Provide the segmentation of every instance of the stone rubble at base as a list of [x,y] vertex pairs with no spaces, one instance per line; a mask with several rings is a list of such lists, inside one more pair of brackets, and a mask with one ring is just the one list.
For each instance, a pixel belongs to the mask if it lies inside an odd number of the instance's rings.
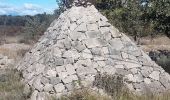
[[[146,92],[148,89],[153,92],[159,93],[170,89],[170,78],[169,74],[164,71],[161,67],[156,64],[125,35],[117,30],[115,27],[108,23],[107,18],[97,11],[93,5],[85,8],[80,6],[81,7],[73,7],[61,14],[59,18],[53,21],[53,22],[39,41],[33,48],[30,52],[27,53],[22,61],[18,64],[17,69],[22,71],[25,83],[31,88],[34,89],[30,100],[45,100],[41,98],[43,98],[45,94],[58,96],[62,94],[66,94],[75,89],[92,86],[93,81],[95,80],[95,76],[99,73],[118,74],[123,75],[126,80],[126,83],[132,91],[141,92]],[[28,92],[29,88],[26,88]]]

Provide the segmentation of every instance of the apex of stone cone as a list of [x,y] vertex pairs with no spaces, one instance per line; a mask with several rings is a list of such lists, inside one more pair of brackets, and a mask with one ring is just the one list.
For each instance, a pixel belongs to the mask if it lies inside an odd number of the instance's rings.
[[63,0],[63,1],[67,8],[69,8],[73,6],[82,6],[87,7],[87,6],[92,4],[92,2],[91,4],[92,0]]

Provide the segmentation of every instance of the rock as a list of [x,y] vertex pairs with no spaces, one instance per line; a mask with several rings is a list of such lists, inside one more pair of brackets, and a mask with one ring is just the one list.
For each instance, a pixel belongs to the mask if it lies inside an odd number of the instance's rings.
[[151,78],[159,81],[160,75],[159,77],[160,73],[159,71],[154,71],[148,76]]
[[55,64],[56,66],[60,66],[64,65],[64,60],[61,58],[56,58],[55,60]]
[[124,46],[121,40],[119,39],[113,39],[109,41],[110,45],[116,49],[117,50],[121,50]]
[[55,85],[61,82],[61,79],[58,77],[50,77],[50,84]]
[[142,65],[134,63],[126,62],[123,64],[129,69],[134,68],[138,68],[142,66]]
[[148,78],[145,78],[144,81],[146,84],[150,84],[151,82],[152,81]]
[[79,54],[76,50],[68,50],[70,51],[66,51],[63,55],[63,57],[68,58],[72,58],[77,59],[81,56]]
[[56,92],[56,93],[60,93],[64,91],[65,90],[65,86],[61,83],[56,85],[55,84],[54,88]]
[[70,83],[74,81],[77,81],[78,79],[77,75],[71,75],[69,76],[65,77],[67,78],[62,79],[62,80],[65,84]]
[[100,31],[93,30],[95,31],[87,31],[86,33],[88,38],[95,38],[99,36],[101,34]]
[[94,38],[90,39],[88,39],[84,41],[84,42],[88,48],[91,48],[105,46],[106,44],[106,42],[100,39]]
[[88,31],[93,31],[98,30],[98,26],[95,24],[87,24],[87,27]]
[[42,77],[41,79],[41,83],[44,85],[48,83],[49,83],[49,79],[45,77]]
[[45,92],[49,92],[53,91],[53,85],[51,84],[45,84],[44,89]]
[[83,52],[81,56],[81,57],[85,59],[89,59],[93,57],[90,50],[86,49],[84,50],[83,51]]
[[77,32],[86,32],[87,30],[86,24],[84,23],[83,23],[79,25],[76,29]]
[[70,76],[71,75],[72,75],[76,73],[75,68],[73,65],[70,64],[65,66],[66,70]]
[[48,70],[47,72],[47,76],[50,77],[56,77],[57,73],[55,70]]
[[77,70],[77,74],[80,75],[95,74],[97,71],[95,69],[88,67],[81,67],[83,68],[78,68]]

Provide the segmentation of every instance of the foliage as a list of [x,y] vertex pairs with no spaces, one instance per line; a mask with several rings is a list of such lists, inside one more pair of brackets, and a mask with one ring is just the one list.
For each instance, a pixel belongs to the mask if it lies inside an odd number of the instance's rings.
[[137,36],[138,37],[151,35],[151,36],[162,33],[168,35],[166,36],[170,36],[170,0],[96,0],[95,6],[109,19],[112,24],[119,28],[119,30],[120,30],[129,34],[133,36]]

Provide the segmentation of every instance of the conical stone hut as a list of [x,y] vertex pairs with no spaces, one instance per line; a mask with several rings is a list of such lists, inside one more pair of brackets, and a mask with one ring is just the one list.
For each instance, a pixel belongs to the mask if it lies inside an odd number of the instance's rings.
[[114,75],[118,74],[123,76],[127,80],[124,82],[128,88],[133,91],[139,92],[143,92],[148,90],[159,93],[170,89],[170,77],[168,73],[149,58],[150,57],[146,54],[131,41],[126,35],[122,33],[108,22],[108,19],[101,14],[93,5],[82,6],[82,2],[77,2],[78,6],[74,5],[70,8],[63,12],[58,19],[54,20],[50,26],[35,46],[28,52],[26,54],[22,61],[18,64],[17,69],[22,72],[24,81],[26,85],[25,88],[27,89],[32,88],[32,92],[31,100],[42,100],[44,94],[54,94],[59,95],[67,93],[77,88],[86,87],[93,87],[93,83],[95,80],[95,76],[100,73],[100,74],[105,73],[110,75]]

